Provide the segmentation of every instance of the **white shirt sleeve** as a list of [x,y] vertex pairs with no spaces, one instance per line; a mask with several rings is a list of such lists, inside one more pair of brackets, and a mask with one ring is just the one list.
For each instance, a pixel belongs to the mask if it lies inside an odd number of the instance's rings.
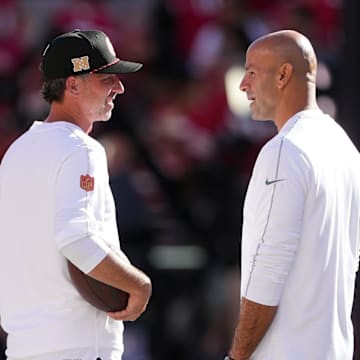
[[244,207],[244,221],[242,241],[242,296],[255,302],[275,307],[279,303],[283,287],[294,260],[300,236],[306,195],[308,168],[306,159],[294,149],[294,146],[281,139],[281,140],[264,147],[257,160],[249,186]]
[[84,272],[89,272],[105,257],[109,249],[104,239],[105,235],[104,231],[106,198],[108,182],[108,173],[105,153],[102,148],[90,147],[79,147],[63,162],[57,174],[55,196],[55,222],[54,227],[56,244],[60,251]]
[[99,243],[89,240],[89,238],[84,238],[65,246],[61,248],[61,253],[69,260],[85,273],[89,273],[92,269],[104,259],[110,250],[108,246],[104,243]]

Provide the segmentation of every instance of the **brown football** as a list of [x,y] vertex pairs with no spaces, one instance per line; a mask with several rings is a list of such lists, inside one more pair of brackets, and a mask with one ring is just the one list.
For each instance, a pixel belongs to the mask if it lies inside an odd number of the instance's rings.
[[70,277],[74,285],[84,299],[98,309],[106,312],[119,311],[126,308],[129,294],[121,290],[101,282],[87,275],[69,261],[67,260]]

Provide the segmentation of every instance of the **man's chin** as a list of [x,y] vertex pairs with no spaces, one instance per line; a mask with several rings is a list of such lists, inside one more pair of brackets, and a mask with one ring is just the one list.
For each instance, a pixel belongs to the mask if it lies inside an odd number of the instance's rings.
[[271,121],[271,119],[269,117],[261,116],[258,114],[256,114],[252,113],[251,116],[252,120],[257,121]]
[[110,120],[112,114],[110,111],[110,113],[105,116],[104,116],[101,118],[96,120],[96,122],[106,122]]

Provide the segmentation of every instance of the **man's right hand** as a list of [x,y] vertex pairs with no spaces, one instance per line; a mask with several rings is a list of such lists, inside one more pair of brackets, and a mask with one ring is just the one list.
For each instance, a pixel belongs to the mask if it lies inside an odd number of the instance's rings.
[[148,282],[141,290],[141,292],[134,292],[129,294],[128,305],[124,310],[117,312],[109,312],[108,315],[112,318],[116,320],[129,321],[134,321],[146,310],[151,294],[151,283],[149,278]]

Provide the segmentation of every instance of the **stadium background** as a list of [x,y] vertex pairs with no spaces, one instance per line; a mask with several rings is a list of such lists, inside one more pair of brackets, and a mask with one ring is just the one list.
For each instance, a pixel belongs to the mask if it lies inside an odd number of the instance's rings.
[[[251,41],[264,33],[284,28],[299,30],[310,37],[319,55],[318,98],[320,106],[335,117],[349,132],[356,144],[360,145],[360,122],[358,118],[359,50],[359,3],[355,0],[116,0],[111,1],[79,0],[0,0],[0,160],[8,145],[36,120],[45,118],[48,108],[39,95],[41,80],[38,67],[44,44],[55,35],[76,28],[95,28],[105,31],[113,41],[119,57],[144,62],[144,69],[137,73],[122,77],[127,92],[117,99],[117,105],[110,123],[97,125],[92,133],[105,147],[108,154],[110,175],[117,206],[122,245],[136,264],[150,274],[153,281],[153,296],[147,311],[139,321],[126,324],[126,352],[123,360],[163,360],[222,359],[230,344],[238,312],[239,272],[238,260],[243,196],[257,152],[265,141],[276,133],[271,123],[255,123],[250,120],[246,101],[238,88],[243,70],[245,51]],[[359,313],[357,304],[353,315],[356,331],[359,332]],[[1,345],[5,340],[4,334],[0,339],[0,360],[2,356]],[[354,359],[360,359],[360,353],[358,349]]]

